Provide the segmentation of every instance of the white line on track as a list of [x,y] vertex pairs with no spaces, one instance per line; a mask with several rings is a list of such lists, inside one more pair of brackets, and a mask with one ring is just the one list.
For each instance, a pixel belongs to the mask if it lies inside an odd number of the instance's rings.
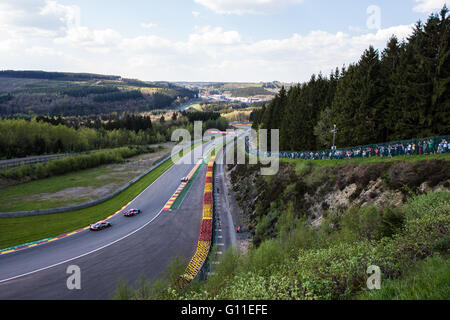
[[[83,257],[101,250],[114,244],[132,235],[141,230],[154,221],[163,211],[164,207],[158,212],[158,214],[149,221],[142,226],[128,234],[110,243],[98,248],[78,256],[56,263],[52,265],[22,274],[9,278],[0,280],[0,283],[3,283],[9,281],[39,272],[61,265],[69,262]],[[171,169],[175,166],[172,166],[167,170],[150,185],[135,198],[130,202],[130,204],[136,200],[140,195]]]
[[42,271],[48,269],[52,268],[83,257],[96,252],[112,245],[130,236],[139,231],[151,223],[160,215],[163,210],[161,209],[158,213],[158,214],[145,224],[139,228],[128,234],[108,244],[83,254],[76,257],[71,258],[55,264],[45,267],[26,273],[19,275],[6,279],[0,280],[0,284],[1,283],[13,280],[22,277]]

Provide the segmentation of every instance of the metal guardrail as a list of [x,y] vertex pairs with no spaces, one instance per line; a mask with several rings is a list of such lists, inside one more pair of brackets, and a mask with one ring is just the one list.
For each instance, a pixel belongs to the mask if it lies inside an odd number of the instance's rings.
[[43,163],[62,158],[75,156],[80,155],[80,153],[72,154],[74,153],[70,154],[57,154],[41,156],[29,157],[12,159],[4,160],[0,160],[0,170],[4,170],[11,169],[19,167],[23,165],[33,165],[39,163]]
[[[67,212],[86,208],[94,206],[104,202],[112,198],[126,189],[133,184],[141,179],[152,171],[154,170],[171,157],[171,152],[157,160],[151,168],[139,176],[129,182],[117,190],[112,193],[101,198],[87,203],[71,206],[60,208],[46,209],[29,211],[13,212],[0,212],[0,218],[22,217],[24,216],[43,215],[57,213]],[[199,141],[193,141],[186,147],[181,149],[180,151],[190,148],[194,144]]]

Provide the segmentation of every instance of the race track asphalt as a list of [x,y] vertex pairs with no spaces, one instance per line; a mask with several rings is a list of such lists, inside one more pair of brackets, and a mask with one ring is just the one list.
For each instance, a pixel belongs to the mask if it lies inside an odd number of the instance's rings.
[[[122,279],[133,285],[140,276],[144,275],[150,280],[155,280],[163,275],[167,265],[176,255],[188,262],[195,252],[202,218],[202,199],[206,167],[204,167],[178,210],[170,211],[161,210],[180,185],[180,179],[188,174],[196,164],[194,160],[191,164],[178,164],[171,167],[143,192],[125,209],[138,208],[142,210],[142,214],[128,218],[119,214],[110,219],[112,227],[98,232],[86,231],[43,245],[0,256],[0,300],[61,300],[65,299],[74,300],[81,299],[85,300],[110,299],[116,290],[118,281]],[[81,271],[81,290],[68,290],[66,283],[69,276],[66,272],[69,265],[77,265]],[[213,143],[207,143],[198,148],[209,149]]]

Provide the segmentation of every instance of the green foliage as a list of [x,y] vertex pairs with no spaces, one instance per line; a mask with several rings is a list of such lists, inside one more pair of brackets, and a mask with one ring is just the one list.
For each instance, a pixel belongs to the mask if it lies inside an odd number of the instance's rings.
[[[79,229],[98,221],[115,212],[138,195],[173,165],[172,159],[168,159],[156,168],[127,188],[112,198],[97,205],[83,209],[66,212],[47,215],[30,216],[11,218],[4,218],[0,219],[0,248],[4,248],[56,236]],[[190,148],[198,147],[202,143],[198,143]]]
[[380,238],[393,236],[395,234],[400,232],[402,227],[404,223],[404,210],[396,208],[389,208],[389,207],[384,210],[380,225],[378,227],[378,234]]
[[235,276],[232,282],[229,286],[225,287],[217,297],[217,299],[237,300],[295,300],[301,297],[300,289],[297,281],[290,278],[288,276],[276,273],[267,277],[250,272]]
[[120,90],[116,87],[98,86],[82,86],[78,87],[73,87],[63,90],[62,93],[63,94],[73,97],[85,97],[91,94],[103,94],[115,92],[117,92]]
[[409,199],[403,208],[407,221],[413,221],[424,216],[424,212],[428,215],[437,217],[442,215],[446,213],[450,210],[450,193],[443,191],[438,191],[411,198]]
[[53,116],[90,116],[115,112],[144,112],[153,109],[164,109],[178,105],[184,101],[195,98],[198,93],[197,89],[192,90],[167,82],[150,83],[131,79],[122,79],[117,76],[109,76],[90,74],[83,74],[34,71],[8,71],[0,71],[0,80],[5,83],[13,82],[18,85],[12,87],[6,84],[6,95],[0,96],[0,115],[7,117],[26,117],[30,112],[42,115],[45,114]]
[[137,145],[148,144],[157,142],[154,136],[151,132],[145,131],[136,132],[123,129],[104,131],[87,128],[83,127],[78,129],[68,127],[64,125],[52,125],[48,123],[34,121],[16,120],[0,120],[0,154],[0,158],[11,158],[53,153],[61,153],[78,152],[101,148],[119,147],[125,145]]
[[130,91],[123,91],[113,92],[96,95],[93,99],[94,102],[99,102],[101,103],[106,102],[121,101],[135,99],[143,99],[143,96],[140,90],[134,90]]
[[434,256],[414,264],[402,277],[394,280],[387,280],[382,282],[382,286],[380,290],[367,291],[357,298],[364,300],[448,300],[450,296],[450,262],[448,257]]
[[142,153],[152,151],[142,147],[135,148],[129,147],[124,147],[120,148],[93,152],[89,154],[63,158],[47,162],[42,164],[22,166],[18,168],[0,171],[0,176],[7,179],[20,180],[26,177],[30,180],[41,179],[57,175],[61,175],[70,172],[96,167],[104,164],[121,162],[125,159]]
[[[379,211],[372,207],[356,209],[352,208],[341,214],[329,214],[317,230],[299,221],[295,229],[279,238],[263,241],[259,247],[252,248],[246,256],[231,251],[220,261],[225,267],[216,269],[217,273],[203,284],[197,284],[186,291],[179,291],[170,297],[188,299],[352,299],[364,292],[363,298],[414,299],[449,298],[448,276],[448,259],[435,257],[420,264],[415,262],[437,254],[437,244],[450,233],[450,222],[449,193],[439,191],[415,197],[397,211]],[[369,265],[378,265],[382,271],[382,291],[367,293],[366,285],[367,277],[366,271]],[[412,212],[414,205],[422,206],[422,211]],[[282,218],[282,225],[290,219]],[[426,205],[434,202],[433,206]]]
[[311,250],[300,250],[298,254],[298,258],[290,263],[290,277],[296,279],[301,283],[304,299],[346,299],[351,298],[355,291],[359,290],[366,280],[365,272],[368,266],[372,264],[373,259],[375,255],[375,248],[371,242],[364,241],[353,243],[339,243],[328,248]]
[[291,87],[287,92],[282,88],[279,93],[268,105],[252,114],[253,129],[280,129],[280,149],[299,151],[329,149],[332,145],[332,137],[330,131],[336,123],[338,130],[336,143],[338,147],[353,146],[418,137],[440,136],[448,134],[449,112],[449,48],[450,20],[447,6],[438,14],[432,14],[425,24],[417,23],[412,34],[405,43],[401,43],[394,36],[390,39],[385,50],[380,53],[371,46],[361,56],[360,60],[341,70],[336,69],[328,78],[314,74],[308,82]]
[[161,278],[151,282],[145,275],[141,275],[137,280],[134,286],[134,288],[123,280],[119,281],[112,299],[121,300],[167,300],[179,298],[179,291],[181,290],[178,284],[179,276],[184,272],[186,265],[182,258],[176,256],[167,263],[166,270]]
[[[296,218],[294,206],[293,202],[289,202],[288,205],[287,209],[283,210],[277,222],[276,227],[278,234],[278,235],[281,239],[285,239],[295,227],[296,225]],[[296,185],[291,185],[295,188]],[[288,188],[287,191],[289,192]]]
[[117,282],[116,290],[112,298],[112,299],[117,300],[129,300],[132,298],[133,292],[132,290],[125,279],[119,279],[118,284]]
[[251,251],[243,264],[241,270],[248,270],[263,275],[269,275],[275,270],[277,266],[281,264],[286,254],[282,247],[282,243],[277,240],[271,239],[265,241],[261,243],[257,250]]
[[266,236],[272,224],[272,218],[268,215],[264,215],[258,223],[256,227],[255,235],[254,240],[257,243],[266,238]]

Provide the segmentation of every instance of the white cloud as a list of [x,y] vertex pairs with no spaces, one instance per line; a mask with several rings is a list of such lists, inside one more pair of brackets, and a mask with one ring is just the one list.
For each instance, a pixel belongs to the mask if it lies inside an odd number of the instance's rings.
[[55,1],[45,0],[13,0],[15,1],[4,2],[0,3],[0,25],[12,27],[17,31],[21,33],[32,33],[36,36],[44,36],[51,37],[60,34],[69,28],[79,24],[80,16],[79,7],[62,5]]
[[200,12],[196,11],[192,11],[192,15],[196,18],[200,16]]
[[205,46],[218,44],[227,45],[235,44],[240,42],[241,38],[240,34],[236,31],[223,31],[221,27],[212,28],[209,26],[205,26],[207,27],[200,28],[198,33],[190,34],[188,43],[196,46],[201,45]]
[[68,29],[64,37],[55,38],[54,43],[62,45],[68,45],[72,47],[81,48],[90,48],[101,47],[105,50],[105,47],[114,47],[122,39],[122,35],[118,32],[112,29],[96,30],[90,30],[89,28],[82,26],[78,26]]
[[253,14],[259,14],[270,13],[278,11],[282,8],[290,4],[297,4],[302,2],[302,0],[195,0],[196,3],[203,5],[217,13],[222,14],[237,14],[239,15],[248,13]]
[[450,0],[415,0],[416,3],[418,3],[413,9],[414,11],[424,13],[430,13],[440,9],[446,4],[448,8],[450,5]]
[[143,28],[148,29],[154,28],[158,25],[154,23],[142,23],[139,25]]
[[[80,11],[75,8],[62,6],[54,1],[32,1],[18,0],[6,10],[5,4],[0,5],[0,57],[3,68],[20,69],[36,69],[113,74],[146,80],[234,81],[263,81],[278,80],[298,82],[308,80],[312,73],[322,72],[326,74],[336,67],[357,61],[365,49],[372,45],[376,48],[383,49],[391,35],[396,34],[401,40],[410,34],[411,26],[399,26],[373,31],[363,30],[356,35],[340,32],[332,33],[321,30],[316,30],[305,33],[296,33],[280,39],[268,39],[252,41],[236,30],[228,30],[215,26],[199,26],[182,40],[172,40],[156,35],[124,35],[114,29],[93,29],[79,24]],[[50,25],[42,22],[42,16],[52,17],[53,21]],[[25,8],[27,4],[40,3],[31,9]]]

